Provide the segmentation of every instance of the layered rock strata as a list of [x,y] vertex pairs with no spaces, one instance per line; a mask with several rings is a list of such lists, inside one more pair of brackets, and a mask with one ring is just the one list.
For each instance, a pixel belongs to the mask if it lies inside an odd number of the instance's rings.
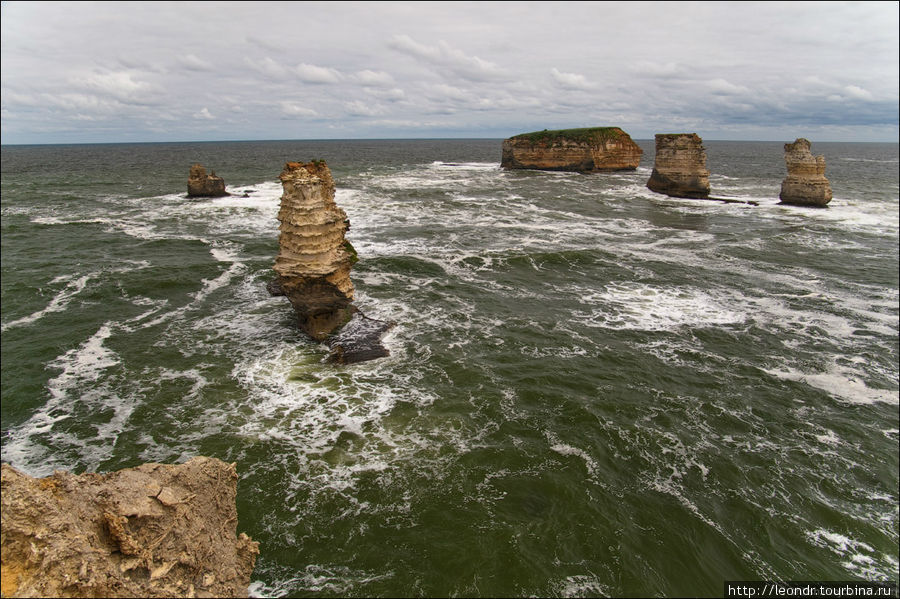
[[[323,160],[308,163],[288,162],[280,175],[283,191],[278,218],[280,222],[279,252],[274,267],[278,278],[268,286],[270,294],[287,296],[298,315],[300,326],[313,339],[326,342],[332,350],[330,360],[342,363],[358,362],[389,355],[380,342],[381,337],[393,324],[367,318],[352,305],[354,288],[349,276],[351,268],[358,258],[352,246],[344,237],[349,225],[348,215],[334,202],[335,186],[330,171]],[[342,327],[341,333],[333,334]]]
[[527,169],[585,172],[635,170],[640,162],[642,150],[624,131],[617,127],[598,127],[592,128],[544,131],[520,134],[503,141],[501,167],[511,169]]
[[207,174],[206,169],[198,163],[191,166],[189,174],[188,185],[188,197],[219,197],[227,195],[224,180],[220,177],[215,175],[213,170],[211,174]]
[[785,159],[788,175],[782,182],[780,197],[782,203],[795,205],[824,207],[832,200],[832,192],[830,183],[824,175],[826,166],[824,155],[814,156],[810,152],[811,145],[809,141],[803,138],[797,138],[794,143],[785,144]]
[[180,465],[147,464],[107,474],[57,472],[42,480],[27,475],[6,464],[2,464],[2,595],[6,597],[246,597],[259,545],[244,534],[236,535],[237,517],[235,503],[237,476],[234,465],[200,456]]
[[660,134],[655,135],[656,151],[654,167],[646,186],[653,191],[675,197],[704,199],[709,197],[710,188],[709,179],[709,171],[706,167],[706,155],[701,138],[694,133]]

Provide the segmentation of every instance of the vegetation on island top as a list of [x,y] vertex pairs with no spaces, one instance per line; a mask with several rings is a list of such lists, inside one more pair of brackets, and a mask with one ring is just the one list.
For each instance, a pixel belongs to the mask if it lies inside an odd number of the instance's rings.
[[564,141],[568,141],[584,143],[599,142],[615,139],[627,134],[618,127],[591,127],[587,128],[580,128],[556,130],[546,130],[520,134],[509,138],[513,140],[526,140],[532,143],[546,143],[551,144]]

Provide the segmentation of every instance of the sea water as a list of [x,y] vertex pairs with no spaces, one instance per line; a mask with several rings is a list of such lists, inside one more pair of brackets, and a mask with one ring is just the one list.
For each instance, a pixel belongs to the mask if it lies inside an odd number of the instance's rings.
[[[898,579],[898,145],[814,143],[814,153],[824,153],[835,198],[825,210],[784,206],[776,198],[785,174],[782,143],[706,141],[713,194],[759,205],[667,198],[645,188],[653,160],[653,141],[641,141],[645,156],[636,172],[593,174],[501,170],[499,140],[396,141],[255,142],[2,147],[2,459],[37,477],[55,470],[110,471],[150,461],[173,463],[201,454],[237,463],[239,528],[261,544],[251,589],[255,595],[716,596],[726,580],[894,580]],[[344,367],[324,363],[328,349],[302,336],[287,300],[266,294],[278,245],[279,173],[285,161],[327,160],[360,258],[352,273],[358,306],[369,316],[397,323],[385,339],[390,358]],[[232,196],[212,199],[186,199],[186,178],[193,161],[223,176]]]

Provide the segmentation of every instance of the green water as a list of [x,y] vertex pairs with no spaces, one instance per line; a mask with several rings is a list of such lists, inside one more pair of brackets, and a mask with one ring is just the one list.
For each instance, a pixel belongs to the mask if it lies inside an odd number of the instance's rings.
[[[585,175],[499,170],[500,140],[273,142],[15,147],[2,148],[2,458],[32,474],[114,470],[148,461],[177,462],[201,453],[237,463],[239,528],[262,544],[251,589],[256,595],[354,596],[718,596],[725,580],[898,580],[898,145],[814,143],[813,152],[825,154],[835,198],[824,211],[777,205],[784,168],[781,143],[706,142],[713,194],[760,202],[758,206],[669,199],[645,189],[654,153],[646,140],[643,166],[635,173]],[[285,160],[327,159],[361,259],[352,272],[358,304],[369,316],[398,322],[386,339],[391,358],[344,368],[323,363],[327,349],[302,337],[285,298],[270,298],[265,290],[277,250],[278,175]],[[186,200],[186,171],[197,160],[225,178],[230,198]]]

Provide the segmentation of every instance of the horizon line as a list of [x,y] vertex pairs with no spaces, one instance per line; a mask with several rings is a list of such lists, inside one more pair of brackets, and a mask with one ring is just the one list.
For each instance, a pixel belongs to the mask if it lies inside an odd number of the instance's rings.
[[[318,142],[405,141],[502,141],[509,138],[497,137],[404,137],[400,138],[384,137],[375,138],[316,138],[294,139],[232,139],[210,140],[179,140],[157,141],[108,141],[86,142],[50,142],[28,143],[0,143],[0,147],[43,146],[112,145],[169,144],[193,144],[276,142]],[[783,140],[777,140],[706,138],[702,138],[704,142],[709,141],[772,143],[791,143]],[[810,140],[816,143],[848,143],[900,144],[900,141],[850,141]],[[634,137],[634,141],[654,141],[654,138]]]

